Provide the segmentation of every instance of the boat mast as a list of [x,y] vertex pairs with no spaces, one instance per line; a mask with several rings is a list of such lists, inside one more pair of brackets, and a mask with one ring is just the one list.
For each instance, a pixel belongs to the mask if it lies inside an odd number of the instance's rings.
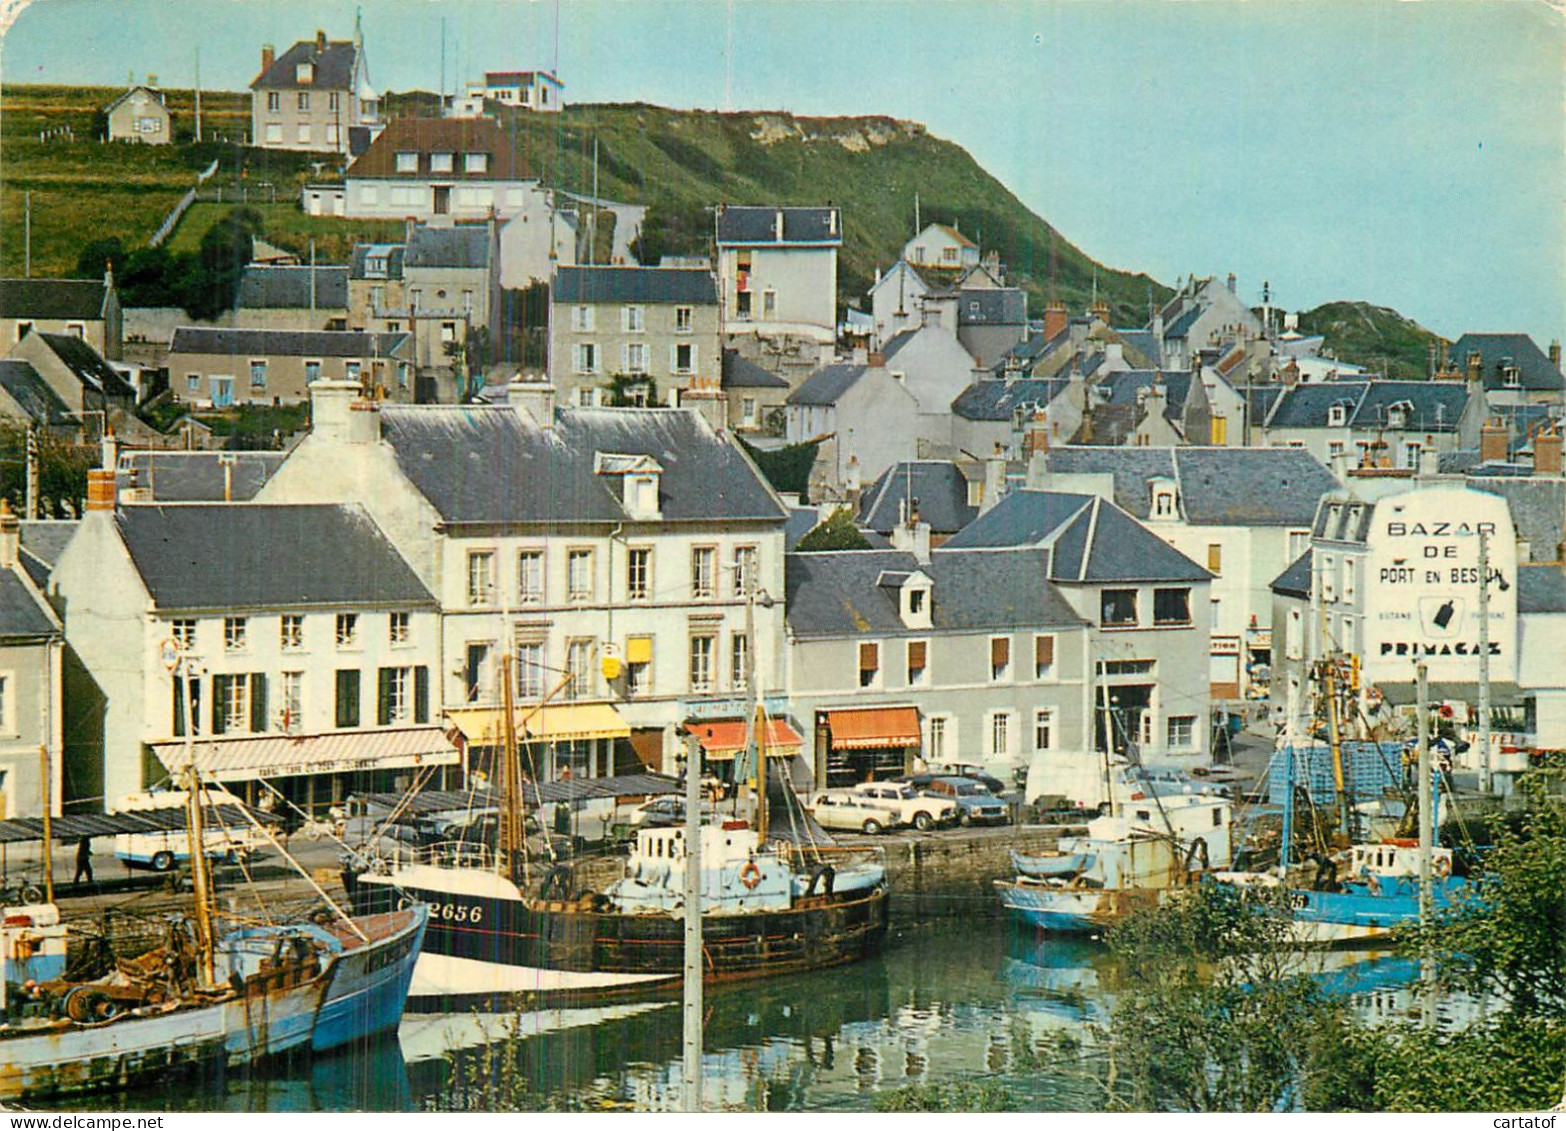
[[755,821],[759,843],[765,843],[768,826],[767,787],[767,774],[765,740],[761,732],[764,724],[763,703],[757,678],[755,618],[756,592],[751,578],[746,603],[745,636],[747,643],[745,669],[746,687],[749,693],[747,710],[746,739],[749,764],[755,767],[756,778]]
[[187,834],[190,853],[196,937],[200,975],[205,985],[210,986],[216,983],[213,927],[211,911],[209,873],[205,851],[201,785],[194,752],[194,718],[189,676],[188,658],[182,650],[176,671],[177,677],[184,682],[182,699],[185,717],[185,751],[184,782],[187,793]]
[[686,741],[685,821],[684,834],[685,839],[683,989],[683,1051],[682,1076],[686,1112],[702,1111],[702,1086],[701,1059],[703,1044],[703,969],[700,831],[700,798],[701,752],[699,740],[692,734]]
[[514,709],[514,688],[510,654],[502,654],[500,666],[502,713],[501,776],[502,795],[500,810],[498,847],[496,871],[510,879],[514,875],[516,859],[525,841],[525,833],[522,827],[519,753],[517,748]]
[[1478,702],[1479,783],[1481,791],[1488,793],[1493,785],[1491,730],[1492,719],[1489,654],[1490,646],[1489,601],[1488,597],[1489,577],[1488,535],[1482,526],[1478,533],[1480,585],[1477,604],[1479,623]]
[[1338,806],[1340,827],[1345,836],[1352,839],[1351,808],[1343,759],[1341,726],[1338,714],[1339,707],[1336,665],[1336,652],[1323,656],[1319,663],[1326,703],[1329,741]]
[[1418,852],[1419,898],[1418,906],[1421,937],[1421,1023],[1427,1028],[1433,1023],[1435,971],[1428,934],[1433,906],[1432,877],[1432,863],[1434,836],[1433,787],[1432,761],[1428,729],[1428,682],[1426,665],[1422,662],[1416,666],[1416,716],[1417,722],[1419,847]]

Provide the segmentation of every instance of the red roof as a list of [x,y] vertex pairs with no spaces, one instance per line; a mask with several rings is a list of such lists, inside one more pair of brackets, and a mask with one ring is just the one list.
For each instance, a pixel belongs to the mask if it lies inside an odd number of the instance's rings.
[[918,746],[922,740],[917,709],[911,706],[832,710],[827,712],[832,737],[831,744],[833,749],[863,749]]

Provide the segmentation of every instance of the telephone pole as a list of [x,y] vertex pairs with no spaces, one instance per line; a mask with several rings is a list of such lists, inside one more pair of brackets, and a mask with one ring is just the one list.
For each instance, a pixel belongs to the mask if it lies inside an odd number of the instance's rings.
[[1482,528],[1479,532],[1479,563],[1480,585],[1478,599],[1479,637],[1478,703],[1479,782],[1481,791],[1488,792],[1493,788],[1491,732],[1490,644],[1488,535]]
[[701,750],[698,738],[690,734],[686,741],[686,788],[684,914],[683,1023],[683,1088],[686,1112],[702,1112],[703,987],[703,971],[701,902],[700,803]]
[[1421,1024],[1427,1028],[1433,1024],[1435,971],[1428,933],[1431,923],[1433,904],[1432,882],[1433,878],[1432,858],[1434,839],[1434,799],[1432,759],[1429,738],[1429,715],[1427,666],[1420,662],[1416,667],[1416,716],[1417,720],[1419,849],[1418,854],[1419,884],[1419,922],[1421,934]]

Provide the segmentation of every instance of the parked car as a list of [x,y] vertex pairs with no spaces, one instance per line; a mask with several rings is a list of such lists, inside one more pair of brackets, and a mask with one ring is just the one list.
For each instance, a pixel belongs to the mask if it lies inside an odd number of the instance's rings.
[[1006,786],[1001,780],[977,766],[970,764],[943,764],[919,773],[905,776],[899,780],[908,782],[917,789],[923,789],[931,782],[940,778],[953,777],[967,778],[979,783],[987,790],[997,796],[1006,792]]
[[863,832],[872,835],[901,826],[906,823],[898,812],[851,789],[838,789],[819,792],[810,796],[805,806],[823,828]]
[[960,816],[955,802],[925,796],[908,783],[897,781],[862,782],[851,788],[855,793],[897,813],[904,824],[910,824],[920,831],[928,831],[938,825],[955,824]]
[[[157,872],[165,872],[190,859],[189,834],[184,829],[162,832],[118,834],[114,841],[114,855],[129,867],[145,867]],[[210,827],[204,830],[203,839],[206,858],[234,864],[241,862],[272,843],[266,833],[252,826]]]
[[1009,819],[1009,806],[975,779],[964,777],[937,777],[920,790],[924,796],[954,802],[958,808],[958,823],[964,825],[983,823],[1006,824]]
[[[677,795],[664,795],[645,802],[631,811],[629,823],[633,829],[671,827],[684,824],[686,817],[685,797]],[[710,819],[714,811],[710,804],[704,802],[700,808],[701,818],[705,821]]]

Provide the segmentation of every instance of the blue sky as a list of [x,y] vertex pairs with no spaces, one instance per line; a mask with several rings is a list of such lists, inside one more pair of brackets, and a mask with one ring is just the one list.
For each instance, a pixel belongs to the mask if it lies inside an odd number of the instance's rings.
[[[981,0],[724,2],[639,0],[361,0],[372,79],[379,89],[438,88],[444,18],[448,88],[487,69],[557,66],[572,101],[647,101],[677,107],[788,110],[811,115],[884,114],[921,121],[960,145],[1089,254],[1116,267],[1147,271],[1170,284],[1181,274],[1237,274],[1242,295],[1255,302],[1266,278],[1282,306],[1303,309],[1334,298],[1362,298],[1393,307],[1452,338],[1466,330],[1525,329],[1543,344],[1566,333],[1566,23],[1542,0],[1387,2],[1380,0],[1252,0],[1248,3],[1117,0],[1034,3]],[[240,89],[255,76],[262,42],[285,46],[323,26],[334,38],[350,34],[356,5],[348,0],[31,0],[0,50],[5,81],[122,83],[131,68],[171,86],[189,85],[198,44],[205,86]]]

